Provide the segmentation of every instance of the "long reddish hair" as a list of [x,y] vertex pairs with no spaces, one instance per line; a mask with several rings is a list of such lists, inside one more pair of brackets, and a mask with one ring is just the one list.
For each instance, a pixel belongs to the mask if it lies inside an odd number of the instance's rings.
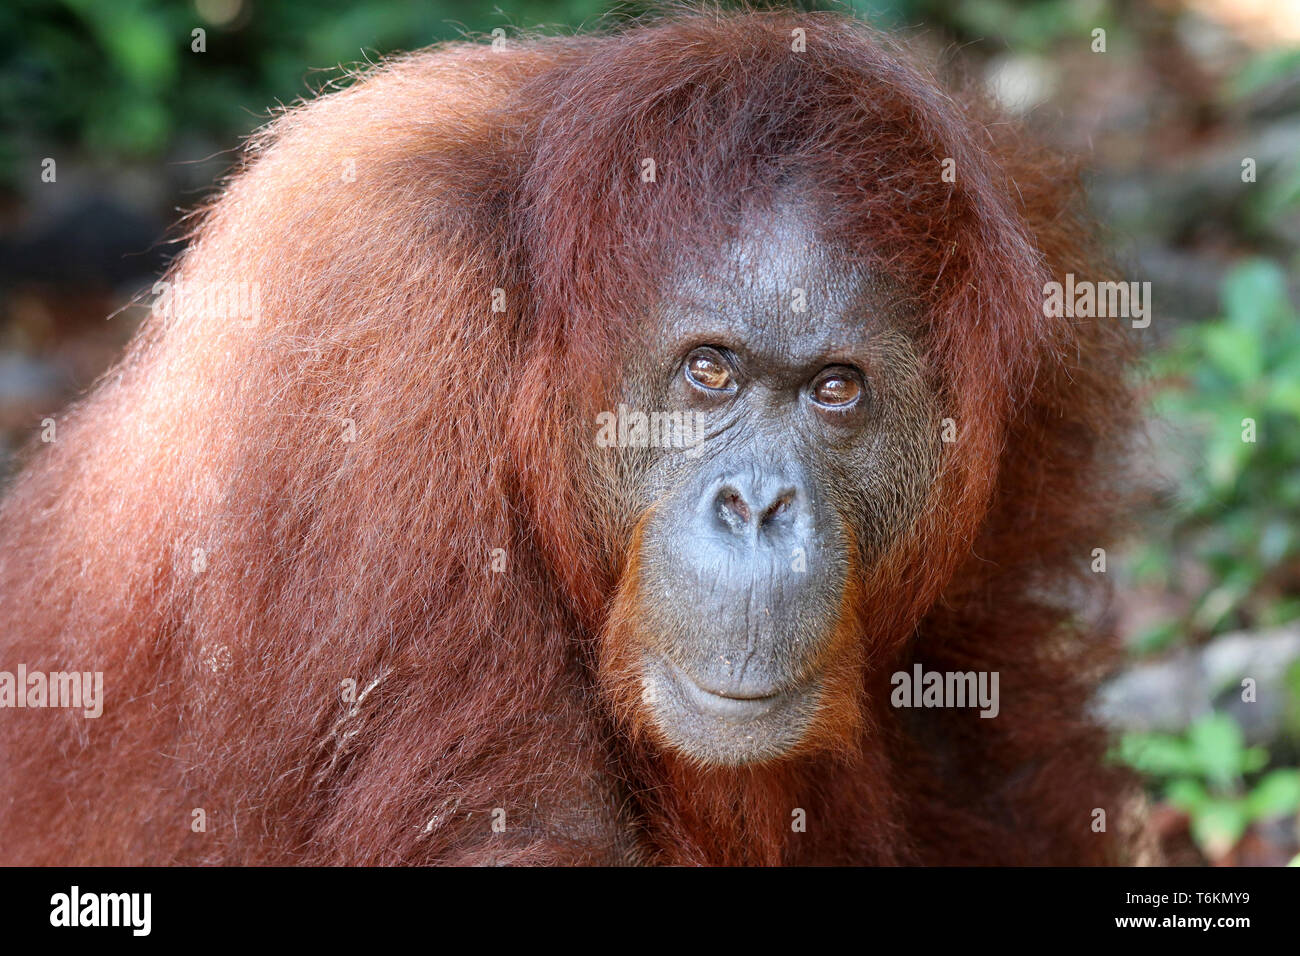
[[[8,711],[0,751],[0,855],[2,862],[1101,862],[1119,859],[1121,827],[1092,832],[1093,809],[1118,813],[1125,779],[1099,765],[1104,741],[1083,715],[1105,643],[1072,615],[1092,548],[1105,545],[1116,499],[1107,471],[1131,420],[1122,335],[1104,321],[1044,317],[1043,283],[1092,267],[1067,168],[948,95],[885,36],[837,14],[683,12],[601,35],[517,40],[502,50],[461,42],[390,60],[342,90],[288,110],[250,140],[242,166],[197,220],[190,245],[168,277],[190,296],[149,318],[122,361],[58,421],[57,439],[31,458],[0,510],[0,666],[105,672],[103,718],[53,711]],[[598,642],[633,554],[591,467],[593,411],[610,406],[618,345],[660,289],[669,255],[725,240],[744,206],[798,179],[820,201],[825,235],[847,262],[900,279],[917,304],[929,377],[956,429],[923,515],[860,574],[852,617],[866,662],[851,752],[734,771],[693,769],[639,741],[597,691]],[[888,674],[918,661],[930,669],[999,671],[1003,703],[996,721],[961,712],[903,714],[887,707]],[[201,292],[246,283],[257,289],[256,324],[214,314]]]

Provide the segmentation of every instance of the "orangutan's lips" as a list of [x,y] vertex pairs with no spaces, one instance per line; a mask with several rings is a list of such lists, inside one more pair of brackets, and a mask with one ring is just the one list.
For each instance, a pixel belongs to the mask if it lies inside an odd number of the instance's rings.
[[738,686],[719,691],[704,687],[669,660],[667,669],[683,698],[704,712],[733,720],[744,720],[757,717],[769,711],[787,697],[787,692],[767,686]]

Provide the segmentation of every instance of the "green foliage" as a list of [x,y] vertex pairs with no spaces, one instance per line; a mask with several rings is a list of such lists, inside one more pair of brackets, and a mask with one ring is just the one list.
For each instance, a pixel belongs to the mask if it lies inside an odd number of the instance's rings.
[[[208,22],[198,11],[214,5],[160,0],[7,0],[0,12],[0,125],[37,139],[75,145],[108,157],[155,156],[182,136],[198,134],[227,145],[256,126],[274,104],[292,102],[338,74],[333,68],[474,33],[553,25],[580,26],[617,5],[611,0],[517,0],[505,6],[489,0],[423,0],[419,3],[353,2],[349,0],[279,0],[275,3],[235,2],[236,15],[227,23]],[[205,29],[206,52],[192,51],[192,31]],[[625,13],[636,13],[641,3],[617,4]]]
[[1272,175],[1261,178],[1258,189],[1247,194],[1244,213],[1246,226],[1256,235],[1264,234],[1283,221],[1300,202],[1300,154],[1287,161],[1282,161]]
[[1233,627],[1272,626],[1300,616],[1300,601],[1275,584],[1300,561],[1300,318],[1288,297],[1284,273],[1272,262],[1252,259],[1233,270],[1223,284],[1223,317],[1182,330],[1174,346],[1154,363],[1156,378],[1163,382],[1154,399],[1154,412],[1171,425],[1171,443],[1192,467],[1177,479],[1179,497],[1172,508],[1173,525],[1135,556],[1134,568],[1138,579],[1166,590],[1196,592],[1195,581],[1208,581],[1183,620],[1159,622],[1139,643],[1146,650],[1161,646],[1180,633],[1205,637]]
[[[1240,264],[1224,279],[1220,319],[1181,329],[1172,347],[1155,360],[1153,412],[1169,426],[1160,441],[1183,466],[1173,477],[1178,494],[1130,565],[1138,581],[1189,598],[1185,612],[1156,623],[1134,642],[1137,652],[1152,652],[1181,640],[1204,638],[1235,627],[1269,627],[1300,617],[1300,598],[1293,591],[1300,560],[1300,317],[1288,296],[1285,273],[1272,262],[1253,260]],[[1228,715],[1211,715],[1195,722],[1184,736],[1131,733],[1122,738],[1118,758],[1147,776],[1168,801],[1189,814],[1192,836],[1211,861],[1224,856],[1255,820],[1300,812],[1300,769],[1279,766],[1268,771],[1268,755],[1262,748],[1245,746],[1241,730]],[[1284,709],[1282,734],[1300,740],[1300,663],[1285,676],[1289,698]],[[1246,425],[1245,419],[1254,422],[1254,442]]]
[[[573,30],[592,25],[601,18],[636,16],[653,7],[652,0],[426,0],[395,4],[386,0],[227,0],[223,3],[147,0],[6,0],[0,13],[0,129],[14,129],[23,138],[80,147],[110,159],[155,157],[180,140],[197,137],[228,146],[259,124],[270,106],[294,101],[339,75],[336,67],[496,29]],[[1110,0],[1038,0],[1030,4],[993,0],[959,4],[933,0],[751,0],[748,4],[847,11],[886,28],[923,22],[970,37],[1001,39],[1012,45],[1037,49],[1091,27]],[[192,31],[205,30],[206,52],[192,51]],[[226,7],[234,12],[230,18],[205,18],[201,11]],[[12,154],[15,145],[0,142],[0,154]],[[725,7],[745,0],[716,0]]]
[[1287,693],[1283,717],[1283,730],[1286,736],[1293,740],[1300,741],[1300,660],[1296,660],[1289,666],[1283,680],[1283,686]]
[[1000,38],[1009,46],[1019,50],[1045,52],[1059,42],[1080,42],[1085,50],[1091,42],[1091,31],[1099,26],[1110,30],[1114,25],[1109,0],[1039,0],[1030,4],[1012,0],[966,0],[959,4],[927,4],[934,9],[940,7],[960,33],[967,36]]
[[1184,736],[1133,732],[1122,737],[1117,758],[1142,773],[1163,782],[1164,797],[1190,816],[1192,836],[1211,860],[1219,859],[1236,844],[1250,824],[1259,819],[1292,815],[1300,810],[1300,769],[1284,768],[1258,774],[1268,763],[1268,753],[1261,747],[1246,747],[1240,728],[1226,715],[1212,714],[1195,721]]
[[1300,71],[1300,49],[1280,47],[1261,52],[1252,57],[1230,81],[1228,91],[1229,97],[1235,101],[1244,100],[1273,84],[1285,80]]

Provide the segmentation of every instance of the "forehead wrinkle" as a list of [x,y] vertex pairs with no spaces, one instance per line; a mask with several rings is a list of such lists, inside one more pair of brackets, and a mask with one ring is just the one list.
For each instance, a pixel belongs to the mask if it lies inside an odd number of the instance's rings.
[[[705,261],[698,254],[677,270],[672,286],[674,293],[668,312],[670,334],[684,335],[705,330],[725,334],[775,362],[787,362],[858,345],[866,338],[860,307],[868,297],[869,282],[859,272],[844,268],[835,261],[834,247],[824,242],[806,210],[787,205],[761,216],[752,212],[744,217],[737,238],[720,248],[715,258]],[[795,289],[803,289],[806,312],[793,309]]]

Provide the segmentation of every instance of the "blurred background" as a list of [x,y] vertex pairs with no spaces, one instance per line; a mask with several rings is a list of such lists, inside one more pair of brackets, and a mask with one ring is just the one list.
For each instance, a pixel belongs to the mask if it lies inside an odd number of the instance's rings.
[[[1115,589],[1111,613],[1127,646],[1127,665],[1107,685],[1097,706],[1118,732],[1114,757],[1143,773],[1152,801],[1151,828],[1172,863],[1277,866],[1300,858],[1300,282],[1300,0],[861,0],[833,6],[905,34],[933,60],[974,79],[1051,141],[1085,156],[1090,204],[1109,234],[1121,278],[1153,283],[1154,312],[1138,382],[1152,422],[1135,474],[1145,506],[1124,548],[1106,556]],[[172,224],[211,193],[242,137],[266,120],[267,109],[309,95],[337,77],[336,67],[495,28],[569,30],[644,8],[595,0],[277,0],[5,0],[0,21],[0,481],[13,470],[15,450],[111,364],[143,315],[131,298],[150,287],[177,251]],[[1255,421],[1254,441],[1242,440],[1244,419]]]

